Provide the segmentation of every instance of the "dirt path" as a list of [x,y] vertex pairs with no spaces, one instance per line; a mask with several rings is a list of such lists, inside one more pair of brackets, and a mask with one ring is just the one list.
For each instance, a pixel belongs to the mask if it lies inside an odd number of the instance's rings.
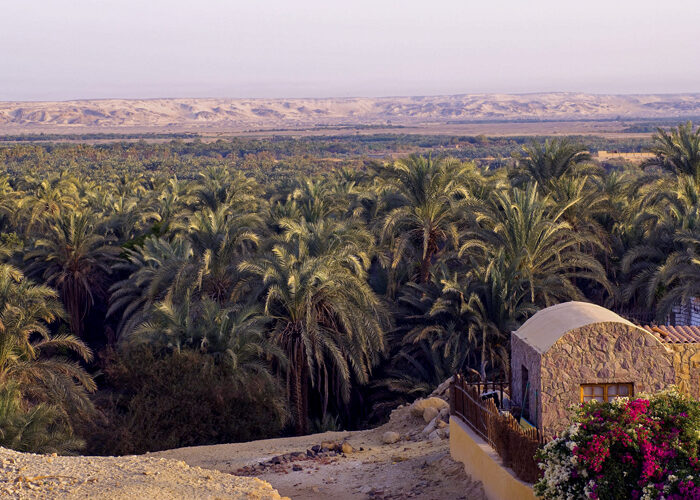
[[[459,499],[484,499],[481,485],[466,475],[461,464],[454,462],[449,455],[449,440],[440,437],[430,439],[422,432],[426,424],[422,418],[412,415],[409,407],[395,410],[389,423],[377,429],[351,432],[332,432],[307,436],[232,444],[177,449],[150,454],[154,456],[181,460],[191,465],[237,474],[248,473],[268,482],[282,495],[297,500],[329,498],[335,500],[418,498],[428,500]],[[308,457],[306,451],[324,442],[347,443],[355,450],[351,452]],[[278,465],[269,465],[273,458],[300,451],[299,457],[287,462],[283,459]],[[401,437],[397,443],[384,444],[382,437],[386,431],[397,432]],[[240,468],[268,463],[251,472]]]
[[427,500],[485,500],[481,486],[465,474],[462,464],[454,462],[449,455],[448,407],[444,399],[445,384],[428,400],[419,400],[412,405],[394,410],[388,423],[376,429],[351,432],[331,432],[307,436],[256,441],[244,443],[184,448],[137,456],[109,457],[33,455],[0,448],[0,497],[20,499],[60,499],[97,498],[115,500],[139,498],[158,500],[183,499],[214,499],[281,500],[279,494],[298,500],[318,499],[349,500],[363,499],[382,500],[416,498]]

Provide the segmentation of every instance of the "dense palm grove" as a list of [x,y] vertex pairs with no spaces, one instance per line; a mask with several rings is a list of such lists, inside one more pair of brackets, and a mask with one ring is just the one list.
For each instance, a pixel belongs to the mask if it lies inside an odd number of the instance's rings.
[[0,295],[0,445],[35,451],[123,453],[366,425],[382,419],[397,402],[424,394],[456,370],[478,377],[507,377],[509,333],[538,309],[565,300],[588,300],[649,320],[663,320],[675,306],[700,295],[700,133],[688,123],[668,132],[658,131],[651,146],[656,158],[641,165],[601,165],[590,160],[588,145],[565,139],[532,141],[497,168],[434,153],[381,162],[357,158],[341,162],[293,153],[296,161],[286,164],[263,150],[239,157],[223,155],[177,156],[161,145],[71,146],[12,145],[0,148],[0,162],[7,172],[0,180],[1,244]]

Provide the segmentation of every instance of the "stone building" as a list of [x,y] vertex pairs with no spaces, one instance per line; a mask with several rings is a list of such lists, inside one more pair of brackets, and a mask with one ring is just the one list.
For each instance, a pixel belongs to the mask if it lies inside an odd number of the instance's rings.
[[700,327],[644,326],[636,325],[607,309],[593,304],[580,302],[567,302],[541,310],[511,335],[511,399],[522,407],[525,418],[548,435],[554,434],[569,424],[569,407],[591,400],[608,401],[620,396],[631,396],[635,394],[655,392],[673,385],[695,397],[700,396]]

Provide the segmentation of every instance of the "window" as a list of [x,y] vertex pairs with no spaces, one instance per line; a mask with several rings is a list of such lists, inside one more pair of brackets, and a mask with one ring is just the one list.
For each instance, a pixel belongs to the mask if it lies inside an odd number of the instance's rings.
[[587,384],[581,385],[580,394],[581,403],[591,401],[608,402],[620,397],[629,397],[633,395],[633,383],[616,383],[614,384]]
[[529,418],[529,373],[527,368],[523,364],[521,367],[521,395],[523,415],[525,418]]

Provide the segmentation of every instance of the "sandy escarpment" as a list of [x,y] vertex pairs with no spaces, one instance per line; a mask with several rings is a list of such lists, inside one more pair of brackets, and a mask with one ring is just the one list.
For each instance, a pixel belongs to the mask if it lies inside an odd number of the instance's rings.
[[469,122],[483,120],[578,120],[653,117],[688,117],[700,115],[700,94],[646,95],[607,95],[576,93],[537,93],[533,94],[468,94],[443,96],[326,98],[320,99],[234,99],[210,98],[132,99],[110,99],[43,102],[0,102],[0,127],[3,131],[42,129],[73,131],[116,129],[179,130],[246,130],[349,125],[353,126],[386,125],[418,126],[424,124]]

